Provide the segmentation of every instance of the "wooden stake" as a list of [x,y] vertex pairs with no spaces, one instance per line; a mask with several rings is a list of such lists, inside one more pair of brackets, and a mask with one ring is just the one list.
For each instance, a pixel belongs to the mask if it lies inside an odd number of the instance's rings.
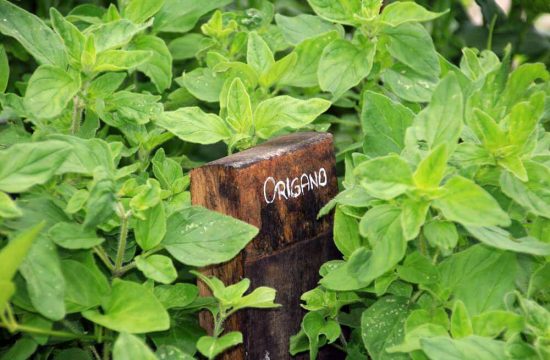
[[[304,311],[300,306],[300,295],[317,286],[319,267],[326,261],[337,256],[332,240],[332,215],[317,219],[318,210],[337,194],[337,183],[332,135],[325,133],[302,132],[279,137],[253,148],[209,163],[191,172],[191,187],[192,203],[233,216],[258,227],[261,232],[233,261],[203,269],[206,274],[217,276],[227,284],[232,284],[245,277],[251,280],[252,287],[269,286],[277,290],[277,301],[283,308],[268,310],[246,310],[233,315],[225,325],[225,330],[240,330],[244,336],[244,345],[234,348],[223,355],[220,359],[236,359],[273,360],[289,359],[289,337],[298,332]],[[212,320],[211,315],[204,312],[201,316],[201,325],[211,332]],[[209,291],[203,284],[199,283],[201,294],[208,295]],[[325,358],[335,359],[339,357],[333,355]]]

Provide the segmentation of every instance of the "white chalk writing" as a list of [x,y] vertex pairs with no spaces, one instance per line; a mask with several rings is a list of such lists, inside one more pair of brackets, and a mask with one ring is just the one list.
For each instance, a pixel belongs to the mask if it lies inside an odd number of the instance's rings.
[[324,187],[328,184],[328,180],[326,171],[322,166],[319,170],[312,173],[304,173],[299,176],[293,178],[277,179],[272,176],[265,179],[263,186],[263,193],[265,201],[269,204],[274,202],[277,199],[282,200],[286,200],[299,197],[309,191],[312,191],[320,187]]

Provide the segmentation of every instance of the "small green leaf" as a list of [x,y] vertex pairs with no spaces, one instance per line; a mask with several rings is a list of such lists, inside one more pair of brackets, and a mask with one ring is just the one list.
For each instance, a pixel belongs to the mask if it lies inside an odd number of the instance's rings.
[[383,33],[389,37],[388,52],[395,58],[418,73],[432,78],[438,76],[440,72],[439,61],[430,34],[420,23],[404,23],[396,27],[388,26],[383,28]]
[[118,20],[112,21],[93,27],[92,34],[94,34],[97,53],[100,55],[108,50],[110,50],[118,48],[129,43],[135,35],[142,31],[150,25],[150,22],[142,25],[137,25],[130,21],[125,19],[120,19]]
[[30,79],[24,99],[25,107],[36,117],[42,119],[49,119],[60,115],[80,89],[81,83],[79,74],[71,74],[65,70],[56,66],[42,65],[33,74]]
[[353,15],[361,13],[361,8],[362,2],[359,0],[308,0],[309,5],[311,6],[317,15],[326,20],[348,25],[354,25],[356,21]]
[[10,70],[9,65],[8,58],[5,50],[4,47],[0,45],[0,93],[4,93],[7,87],[8,83]]
[[443,143],[434,148],[419,164],[413,176],[414,181],[416,186],[421,189],[433,189],[439,187],[445,173],[447,166],[448,155],[447,150],[447,146]]
[[275,14],[275,20],[278,27],[281,31],[286,41],[295,46],[308,39],[313,38],[325,33],[339,29],[338,27],[320,18],[320,17],[308,14],[301,14],[293,17],[289,17],[279,14]]
[[156,180],[151,178],[147,180],[145,185],[141,186],[140,189],[134,197],[130,201],[130,207],[135,211],[145,211],[155,206],[160,203],[161,199],[161,192],[160,183]]
[[507,250],[534,255],[545,256],[550,256],[550,244],[546,242],[540,241],[532,237],[527,237],[516,239],[513,238],[510,233],[505,230],[498,227],[478,227],[466,226],[466,229],[476,238],[485,244],[500,249]]
[[425,338],[420,340],[421,348],[430,360],[452,359],[461,360],[468,360],[472,359],[485,360],[500,360],[506,358],[505,353],[505,342],[476,336],[470,336],[465,338],[456,340],[445,337],[441,337]]
[[0,280],[7,281],[13,278],[17,270],[25,258],[32,246],[33,242],[44,227],[45,223],[40,223],[25,231],[19,234],[0,250]]
[[467,309],[462,301],[456,300],[453,306],[451,318],[451,333],[453,338],[458,339],[466,337],[472,335],[473,333],[472,323]]
[[0,32],[7,36],[13,37],[41,64],[46,64],[58,66],[62,68],[66,67],[68,61],[64,46],[60,37],[39,18],[6,0],[0,0]]
[[424,224],[428,210],[430,206],[430,203],[426,201],[420,201],[407,198],[402,202],[401,207],[402,211],[401,218],[401,225],[403,230],[403,234],[406,240],[411,240],[417,237],[423,224]]
[[102,305],[103,313],[96,310],[83,311],[82,315],[87,319],[105,327],[119,332],[138,333],[144,333],[167,330],[170,327],[168,314],[162,305],[148,288],[144,286],[134,282],[115,279],[112,285],[112,291],[108,299],[105,300]]
[[63,222],[65,223],[59,223],[50,228],[48,234],[52,241],[63,248],[70,249],[89,249],[102,243],[105,239],[98,237],[94,229],[87,229],[76,223]]
[[157,360],[157,358],[150,348],[147,346],[143,340],[136,336],[125,332],[121,332],[114,344],[113,351],[113,360]]
[[161,9],[164,4],[165,0],[149,0],[145,1],[141,0],[129,0],[125,5],[122,11],[122,16],[127,19],[128,19],[134,23],[139,24],[144,22],[148,19],[153,16]]
[[418,73],[404,64],[396,63],[382,73],[382,79],[384,82],[394,94],[405,101],[416,102],[429,102],[439,79],[436,75],[428,76]]
[[357,248],[363,246],[363,242],[359,235],[357,220],[352,217],[345,214],[338,208],[336,208],[334,219],[334,241],[337,248],[345,257],[349,257]]
[[151,51],[139,50],[108,50],[98,54],[97,59],[93,68],[93,72],[116,71],[125,70],[138,67],[148,61],[153,54]]
[[375,44],[370,43],[363,48],[359,47],[344,39],[337,39],[324,48],[323,52],[320,59],[317,74],[320,86],[322,90],[332,92],[335,98],[339,98],[344,92],[360,83],[360,81],[368,75],[372,69],[373,61],[376,50]]
[[494,310],[492,311],[485,312],[476,316],[472,319],[474,334],[481,336],[495,338],[505,332],[505,336],[508,338],[521,332],[525,327],[525,322],[523,316],[511,311]]
[[226,350],[243,342],[243,338],[241,333],[237,331],[226,333],[226,334],[220,337],[203,336],[199,339],[197,343],[197,347],[198,351],[209,359],[214,359],[218,355]]
[[268,88],[281,81],[286,74],[290,73],[294,67],[298,59],[297,52],[293,52],[273,63],[267,71],[260,75],[259,82],[261,86]]
[[20,217],[22,214],[21,210],[17,206],[15,202],[9,195],[5,193],[0,191],[0,218],[7,218],[5,219]]
[[172,111],[166,111],[160,115],[155,120],[156,124],[172,133],[181,139],[186,141],[203,144],[210,144],[229,139],[231,135],[230,130],[226,124],[219,116],[212,114],[208,114],[204,112],[198,107],[188,107]]
[[361,121],[364,135],[363,150],[365,154],[372,157],[388,155],[392,153],[400,154],[404,147],[405,131],[412,123],[415,114],[409,109],[401,104],[393,101],[389,98],[381,94],[370,91],[366,91],[363,96],[363,107],[361,113]]
[[249,294],[233,302],[233,309],[256,308],[274,308],[279,307],[282,305],[274,303],[276,295],[276,290],[272,288],[266,287],[258,287]]
[[256,70],[258,74],[261,74],[268,70],[274,63],[274,59],[273,54],[266,42],[262,38],[262,37],[255,32],[250,32],[248,36],[247,53],[247,64],[251,66]]
[[453,222],[440,220],[434,220],[425,224],[423,228],[423,233],[430,245],[438,248],[446,252],[453,249],[457,245],[458,241],[458,233],[455,225]]
[[93,228],[108,220],[114,213],[115,200],[115,193],[114,184],[111,179],[102,179],[94,184],[93,188],[91,189],[86,208],[86,215],[83,223],[84,227]]
[[50,17],[54,29],[61,38],[62,39],[68,54],[73,63],[80,64],[81,56],[86,40],[85,36],[80,31],[77,27],[63,17],[59,11],[52,7],[50,10]]
[[147,61],[136,67],[138,71],[142,72],[149,77],[156,87],[158,92],[161,93],[165,90],[170,87],[172,80],[172,56],[164,40],[156,36],[150,35],[144,35],[138,37],[133,40],[129,47],[129,50],[136,50],[147,51],[151,53],[151,57]]
[[145,219],[138,219],[134,226],[134,230],[136,241],[143,250],[149,250],[160,244],[166,233],[166,218],[164,206],[162,202],[159,202],[158,204],[142,212]]
[[202,101],[211,102],[218,102],[220,99],[220,94],[224,85],[225,79],[223,73],[217,73],[208,68],[200,68],[200,67],[182,75],[181,79],[175,79],[183,86],[194,96]]
[[411,170],[407,162],[397,155],[387,155],[389,156],[379,157],[362,163],[357,166],[354,171],[355,175],[359,178],[361,184],[372,196],[383,199],[392,199],[402,194],[414,186]]
[[[440,209],[443,214],[448,220],[455,221],[468,226],[485,226],[500,225],[505,226],[509,225],[510,221],[508,214],[503,211],[496,200],[482,188],[471,180],[458,176],[453,176],[443,187],[444,195],[433,202],[434,206]],[[476,204],[475,208],[471,204]]]
[[406,22],[421,22],[433,20],[447,13],[445,12],[438,13],[429,11],[420,5],[413,2],[394,2],[385,7],[380,17],[381,21],[385,22],[393,26],[397,26]]
[[192,303],[198,296],[199,292],[197,286],[192,284],[182,283],[178,283],[173,285],[163,285],[155,286],[154,293],[157,299],[161,302],[165,309],[178,308],[184,308]]
[[160,11],[156,13],[153,28],[154,32],[163,32],[186,33],[193,29],[198,21],[202,16],[215,9],[229,4],[232,0],[203,0],[198,2],[194,0],[165,0],[164,4]]
[[166,236],[162,243],[170,254],[179,261],[185,264],[195,266],[204,266],[224,262],[232,258],[239,253],[254,236],[258,233],[258,229],[239,220],[199,207],[190,207],[172,215],[168,219]]
[[67,313],[71,313],[80,312],[100,305],[104,297],[109,296],[110,287],[107,279],[99,269],[95,263],[84,263],[74,260],[66,259],[61,261],[61,268],[65,281],[65,288],[64,299]]
[[15,144],[5,150],[0,150],[0,190],[11,193],[17,193],[25,191],[31,187],[38,184],[42,184],[49,180],[68,157],[70,153],[70,149],[64,143],[57,141],[45,141],[41,142]]
[[137,268],[148,278],[163,284],[168,284],[176,280],[177,276],[177,272],[170,258],[166,256],[154,254],[145,258],[141,256],[137,256],[135,260]]
[[397,266],[397,273],[401,279],[416,284],[431,284],[437,282],[439,279],[438,271],[431,261],[419,252],[413,252],[407,256],[403,264],[404,265]]
[[297,129],[306,125],[312,122],[330,107],[331,103],[326,100],[318,98],[311,98],[307,100],[296,99],[289,96],[283,95],[270,98],[261,102],[257,107],[254,113],[254,120],[257,134],[262,138],[267,139],[280,130],[287,127]]
[[227,97],[227,113],[226,122],[238,133],[243,134],[247,134],[251,133],[253,123],[251,102],[247,91],[243,83],[240,78],[235,78],[230,85]]

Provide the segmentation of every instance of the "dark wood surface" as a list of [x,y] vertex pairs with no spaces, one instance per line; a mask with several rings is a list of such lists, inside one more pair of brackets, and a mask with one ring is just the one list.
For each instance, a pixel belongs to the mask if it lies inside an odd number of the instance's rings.
[[[337,194],[337,184],[332,134],[306,132],[282,136],[250,149],[207,164],[191,171],[191,194],[193,203],[240,219],[258,227],[260,231],[256,238],[232,261],[204,269],[205,273],[219,277],[227,284],[234,283],[245,277],[250,278],[252,288],[260,286],[270,286],[277,289],[277,302],[283,304],[282,308],[266,310],[261,309],[244,310],[231,317],[225,324],[225,330],[240,330],[244,336],[244,344],[234,348],[219,358],[227,360],[248,359],[276,360],[291,359],[289,352],[289,337],[299,331],[301,319],[304,313],[300,306],[300,297],[302,293],[315,287],[319,279],[318,270],[322,263],[337,256],[332,240],[332,215],[317,219],[319,209]],[[201,317],[201,325],[211,332],[212,320],[209,314],[203,313]],[[333,359],[344,358],[333,352],[319,358]],[[199,283],[201,294],[208,295],[209,291],[203,284]],[[275,186],[279,180],[284,183],[285,192],[281,193],[282,185]],[[295,359],[308,358],[304,354]],[[292,192],[287,191],[288,186],[292,188]]]

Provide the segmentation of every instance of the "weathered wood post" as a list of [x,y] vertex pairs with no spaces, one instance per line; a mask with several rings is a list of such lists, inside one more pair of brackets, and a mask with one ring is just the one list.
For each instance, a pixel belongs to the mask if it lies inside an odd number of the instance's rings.
[[[221,359],[269,359],[274,360],[289,359],[289,337],[298,331],[303,313],[299,299],[302,293],[315,287],[318,280],[318,269],[322,263],[335,256],[332,240],[332,216],[327,216],[318,220],[317,215],[322,206],[337,194],[337,183],[332,135],[325,133],[302,132],[279,137],[253,148],[209,163],[191,172],[191,192],[193,205],[198,205],[227,214],[257,226],[260,230],[256,238],[232,261],[204,269],[205,274],[214,274],[228,284],[234,283],[245,277],[249,278],[253,287],[266,285],[277,289],[277,301],[284,307],[271,310],[246,310],[235,315],[224,325],[226,329],[243,331],[244,344],[227,352]],[[213,318],[206,313],[201,316],[201,325],[211,331]],[[198,284],[203,295],[210,293],[204,285]]]

